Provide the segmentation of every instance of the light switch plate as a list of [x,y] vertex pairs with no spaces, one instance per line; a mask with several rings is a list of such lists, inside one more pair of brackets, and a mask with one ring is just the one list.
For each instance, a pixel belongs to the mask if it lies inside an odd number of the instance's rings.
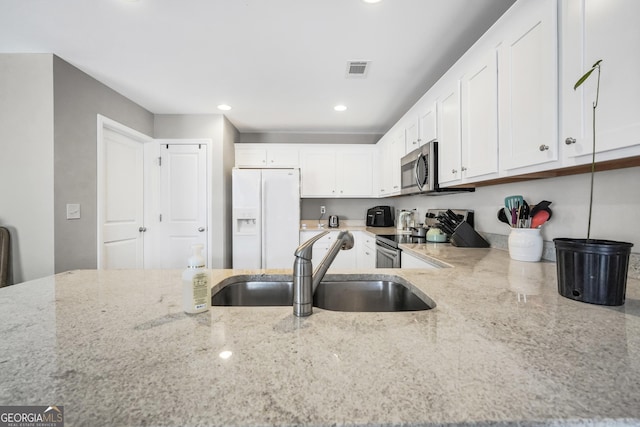
[[80,204],[67,204],[66,207],[66,218],[69,219],[79,219],[81,218],[80,209]]

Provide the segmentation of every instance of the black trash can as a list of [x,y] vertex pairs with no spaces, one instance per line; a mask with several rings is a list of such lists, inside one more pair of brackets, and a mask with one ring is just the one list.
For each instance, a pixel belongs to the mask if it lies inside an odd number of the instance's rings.
[[617,306],[624,304],[630,251],[633,243],[591,239],[555,238],[558,291],[562,296],[578,301],[600,305]]

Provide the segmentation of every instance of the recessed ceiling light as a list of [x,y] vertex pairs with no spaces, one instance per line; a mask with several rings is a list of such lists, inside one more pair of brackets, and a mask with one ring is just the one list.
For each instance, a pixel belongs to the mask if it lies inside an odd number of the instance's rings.
[[228,105],[224,104],[221,104],[216,107],[220,110],[227,111],[228,111],[232,109],[232,107]]
[[372,4],[380,2],[382,0],[362,0],[366,3],[368,3]]
[[347,110],[347,107],[344,105],[336,105],[334,108],[335,111],[341,112]]

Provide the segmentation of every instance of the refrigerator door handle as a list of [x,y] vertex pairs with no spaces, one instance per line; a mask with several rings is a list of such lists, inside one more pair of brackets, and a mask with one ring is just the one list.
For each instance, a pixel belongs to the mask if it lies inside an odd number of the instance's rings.
[[260,206],[260,227],[261,229],[259,234],[260,238],[261,252],[261,267],[262,269],[266,268],[266,234],[267,232],[265,224],[266,222],[266,211],[265,207],[266,197],[265,193],[266,191],[266,179],[261,172],[261,184],[260,199],[261,197]]

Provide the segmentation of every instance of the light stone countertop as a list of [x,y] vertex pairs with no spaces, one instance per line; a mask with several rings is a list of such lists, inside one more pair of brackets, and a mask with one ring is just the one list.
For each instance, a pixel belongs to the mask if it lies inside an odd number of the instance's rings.
[[[350,272],[398,275],[437,302],[434,310],[393,313],[344,313],[318,309],[308,318],[294,318],[291,307],[213,307],[206,314],[188,315],[180,311],[180,271],[73,271],[0,289],[0,405],[64,405],[66,426],[190,425],[251,426],[284,425],[364,425],[401,426],[459,425],[498,426],[587,425],[640,425],[640,281],[628,280],[626,305],[618,308],[583,304],[557,295],[554,263],[511,262],[505,250],[458,248],[445,244],[404,245],[419,257],[434,257],[454,267],[435,270],[375,270]],[[210,270],[214,285],[232,275],[289,275],[287,271]]]

